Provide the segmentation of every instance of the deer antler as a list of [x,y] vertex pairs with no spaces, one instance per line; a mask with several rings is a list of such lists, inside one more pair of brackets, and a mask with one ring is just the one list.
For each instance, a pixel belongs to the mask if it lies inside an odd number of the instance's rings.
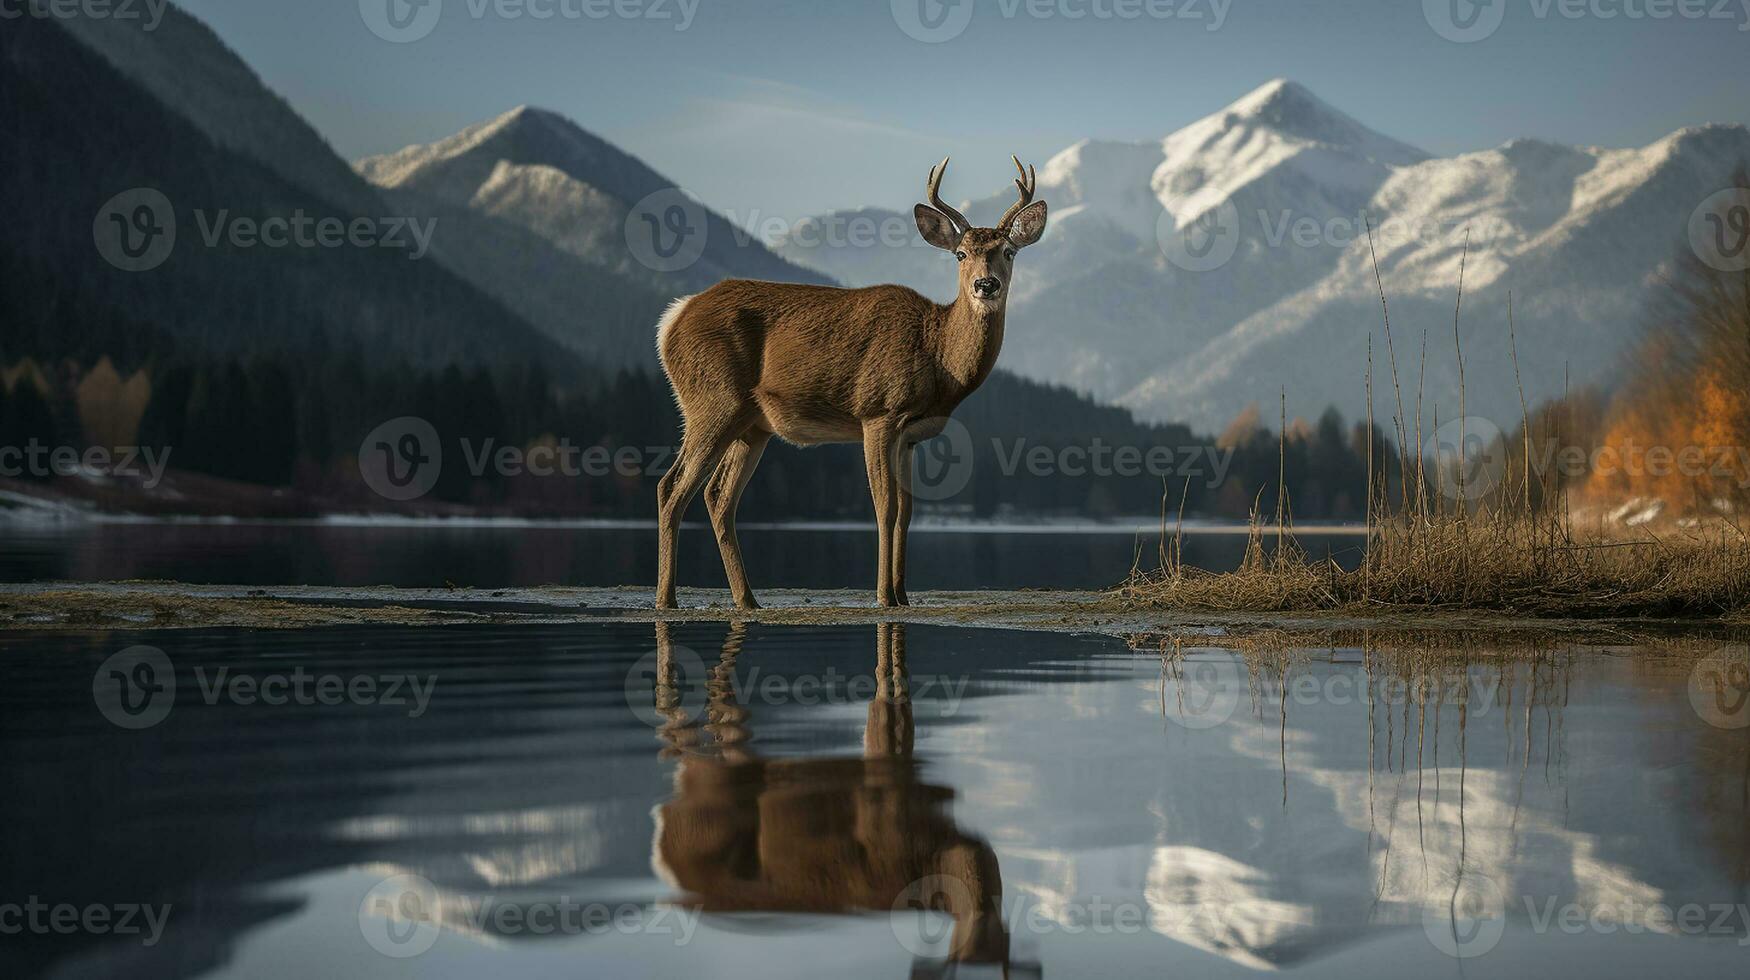
[[1013,219],[1032,202],[1036,185],[1036,173],[1031,166],[1023,167],[1017,156],[1012,158],[1021,176],[1014,181],[1019,190],[1019,199],[1003,215],[998,225],[998,229],[1006,233]]
[[928,184],[929,203],[956,224],[955,231],[962,234],[972,226],[965,216],[942,200],[939,193],[940,184],[948,166],[949,158],[945,157],[939,166],[931,168]]

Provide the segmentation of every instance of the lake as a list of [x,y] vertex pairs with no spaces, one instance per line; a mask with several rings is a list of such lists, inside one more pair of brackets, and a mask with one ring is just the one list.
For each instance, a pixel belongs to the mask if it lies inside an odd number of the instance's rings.
[[[208,584],[442,587],[447,582],[484,589],[548,585],[609,586],[655,583],[656,531],[651,525],[582,522],[476,522],[376,523],[336,520],[301,522],[102,521],[33,524],[0,522],[0,581],[162,579]],[[1124,579],[1140,546],[1146,567],[1158,566],[1159,519],[1101,524],[915,525],[910,538],[908,584],[912,592],[934,589],[1106,589]],[[741,524],[739,535],[754,587],[873,588],[877,540],[872,525],[786,525]],[[1246,540],[1243,527],[1187,521],[1184,550],[1188,563],[1215,570],[1232,569],[1243,557]],[[722,587],[725,578],[713,535],[707,526],[687,525],[681,535],[678,556],[681,585]],[[1352,528],[1301,531],[1297,537],[1308,552],[1354,566],[1365,538]]]
[[1750,715],[1741,648],[1496,647],[1473,635],[1461,653],[1421,646],[1299,649],[1246,661],[1223,649],[1161,648],[1104,637],[915,625],[800,627],[628,623],[575,627],[348,627],[299,631],[7,634],[0,712],[8,769],[0,924],[23,923],[0,947],[8,977],[351,977],[996,976],[1247,977],[1271,970],[1300,977],[1741,976],[1750,960]]

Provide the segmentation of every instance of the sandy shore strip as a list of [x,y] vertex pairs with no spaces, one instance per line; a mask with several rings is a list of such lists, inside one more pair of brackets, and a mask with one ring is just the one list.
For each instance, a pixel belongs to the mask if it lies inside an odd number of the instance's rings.
[[906,609],[879,609],[863,590],[770,589],[759,595],[766,608],[752,613],[734,609],[725,590],[682,589],[680,610],[654,610],[650,588],[514,588],[510,589],[198,585],[159,581],[0,584],[0,632],[71,630],[91,631],[214,628],[297,629],[352,625],[573,624],[642,622],[733,621],[799,625],[831,625],[892,622],[1097,633],[1132,638],[1139,636],[1231,639],[1270,633],[1321,635],[1367,631],[1514,634],[1534,633],[1579,641],[1618,642],[1663,635],[1743,629],[1718,620],[1594,620],[1530,619],[1494,613],[1384,609],[1365,613],[1239,613],[1139,608],[1110,593],[1066,591],[982,591],[918,593]]

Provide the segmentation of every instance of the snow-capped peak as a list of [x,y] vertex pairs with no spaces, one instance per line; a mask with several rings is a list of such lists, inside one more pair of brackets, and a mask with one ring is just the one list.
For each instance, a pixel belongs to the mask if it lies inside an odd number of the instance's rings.
[[355,166],[369,180],[380,187],[395,188],[436,164],[464,156],[502,136],[514,133],[555,114],[524,104],[491,119],[470,126],[450,136],[429,144],[413,144],[395,152],[361,160]]
[[1209,122],[1225,127],[1248,125],[1267,128],[1292,139],[1352,152],[1379,163],[1394,166],[1413,164],[1429,157],[1423,151],[1380,134],[1322,100],[1303,85],[1290,80],[1278,78],[1264,84],[1218,112],[1186,128],[1191,130]]

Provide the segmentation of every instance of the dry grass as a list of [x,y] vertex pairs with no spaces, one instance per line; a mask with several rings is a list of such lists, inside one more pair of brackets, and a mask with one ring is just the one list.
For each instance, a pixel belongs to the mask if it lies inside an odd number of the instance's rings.
[[1254,530],[1242,567],[1231,573],[1212,573],[1183,564],[1173,546],[1164,565],[1150,573],[1136,568],[1118,593],[1127,601],[1144,606],[1255,612],[1403,608],[1486,610],[1530,615],[1574,617],[1673,616],[1732,617],[1750,613],[1750,542],[1730,526],[1666,537],[1648,535],[1632,540],[1575,540],[1547,519],[1475,514],[1413,523],[1393,521],[1372,528],[1365,557],[1357,568],[1348,571],[1327,560],[1312,560],[1290,539],[1274,550],[1265,549],[1262,531]]
[[[1575,531],[1566,485],[1550,485],[1532,471],[1532,423],[1521,386],[1520,460],[1509,457],[1498,486],[1466,488],[1464,465],[1446,473],[1430,471],[1421,451],[1423,406],[1418,379],[1413,430],[1404,404],[1387,301],[1375,262],[1395,409],[1390,425],[1400,447],[1395,500],[1386,466],[1376,472],[1369,439],[1367,545],[1360,567],[1348,571],[1329,560],[1311,560],[1287,530],[1290,512],[1279,477],[1273,530],[1266,532],[1255,504],[1252,531],[1240,569],[1216,574],[1183,563],[1181,536],[1169,539],[1163,500],[1160,561],[1152,572],[1135,565],[1116,596],[1137,607],[1249,612],[1475,610],[1548,617],[1711,617],[1750,622],[1750,537],[1727,517],[1658,532],[1641,527],[1628,539]],[[1459,325],[1467,235],[1453,329],[1461,408],[1464,404],[1464,355]],[[1369,409],[1367,430],[1373,432],[1373,344],[1370,336],[1365,376]],[[1517,384],[1519,372],[1510,294],[1507,331]],[[1275,539],[1273,549],[1265,549],[1266,533]]]

